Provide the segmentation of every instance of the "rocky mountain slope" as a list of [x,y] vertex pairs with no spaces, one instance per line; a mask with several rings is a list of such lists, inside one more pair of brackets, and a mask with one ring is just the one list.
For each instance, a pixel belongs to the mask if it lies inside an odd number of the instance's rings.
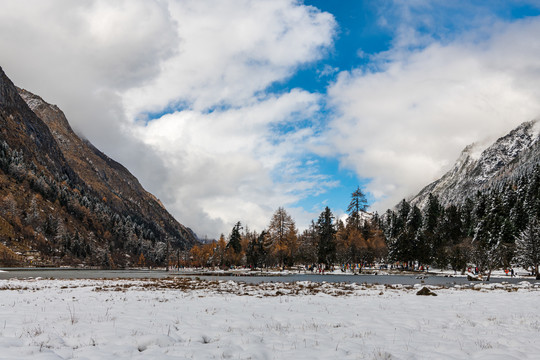
[[452,169],[439,179],[422,189],[419,194],[410,199],[411,204],[423,208],[426,204],[430,194],[438,196],[440,203],[445,206],[462,202],[465,198],[470,197],[477,192],[505,183],[528,171],[540,162],[540,145],[539,136],[540,124],[536,121],[530,121],[522,124],[484,150],[480,152],[477,145],[473,144],[466,147],[461,154]]
[[173,218],[155,197],[143,189],[136,178],[125,168],[76,135],[61,110],[28,91],[16,88],[0,67],[0,265],[37,263],[50,265],[71,264],[81,264],[101,266],[160,265],[164,263],[169,244],[173,248],[188,248],[197,242],[195,234]]

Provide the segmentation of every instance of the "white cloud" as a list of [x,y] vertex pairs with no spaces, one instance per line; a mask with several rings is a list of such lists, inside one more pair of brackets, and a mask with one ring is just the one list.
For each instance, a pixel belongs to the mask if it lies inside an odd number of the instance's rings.
[[[442,174],[467,143],[496,136],[539,114],[540,78],[540,40],[534,35],[540,33],[537,17],[508,24],[495,22],[489,13],[482,13],[476,18],[482,26],[456,32],[441,30],[438,37],[417,28],[433,29],[441,26],[439,18],[418,17],[436,10],[425,2],[399,2],[393,13],[382,7],[380,24],[395,30],[392,50],[370,57],[370,71],[342,72],[328,91],[328,101],[338,113],[325,130],[320,108],[324,96],[297,90],[271,96],[264,92],[270,85],[286,81],[299,67],[324,57],[333,45],[336,24],[332,16],[292,0],[126,0],[122,1],[4,0],[0,14],[0,64],[15,83],[62,107],[74,128],[110,156],[127,166],[147,189],[159,197],[176,218],[204,236],[227,232],[238,219],[261,230],[277,207],[291,205],[301,198],[337,186],[303,156],[312,151],[341,159],[341,165],[354,170],[360,176],[374,179],[367,189],[381,199],[376,207],[383,210]],[[292,208],[291,212],[307,225],[310,209]],[[335,68],[327,66],[320,76],[332,76]],[[396,22],[395,11],[405,14]]]
[[[230,229],[237,219],[262,228],[278,206],[290,204],[307,192],[325,185],[304,174],[287,171],[287,165],[298,161],[314,131],[300,121],[312,122],[316,128],[319,96],[296,90],[276,96],[268,96],[263,91],[275,82],[285,81],[301,65],[320,59],[332,44],[336,24],[332,16],[293,0],[190,0],[120,1],[90,0],[82,2],[55,0],[45,1],[3,1],[0,16],[0,64],[16,84],[38,94],[63,109],[74,128],[87,137],[99,148],[128,167],[150,191],[159,197],[178,220],[203,235],[215,236]],[[163,113],[165,108],[173,109],[168,114],[147,123],[149,113]],[[282,133],[279,129],[286,126],[294,131]]]
[[178,101],[198,111],[224,104],[231,106],[243,106],[255,100],[253,95],[263,90],[275,81],[282,81],[292,74],[298,65],[319,59],[327,46],[331,45],[335,24],[332,16],[309,7],[297,6],[296,2],[289,0],[260,1],[246,0],[224,1],[192,1],[172,2],[170,9],[178,24],[178,32],[181,39],[179,54],[163,64],[161,75],[145,86],[132,89],[125,93],[124,101],[131,118],[151,109],[158,111],[169,105],[176,105]]
[[313,179],[313,174],[297,172],[297,166],[306,152],[305,141],[314,135],[310,127],[278,135],[270,130],[271,126],[282,124],[285,119],[291,119],[293,126],[295,119],[308,119],[316,115],[318,96],[302,91],[294,91],[278,97],[270,97],[245,107],[207,114],[195,111],[180,111],[164,116],[136,129],[137,135],[162,158],[170,172],[170,180],[165,186],[171,197],[169,204],[188,222],[196,223],[201,218],[212,219],[205,226],[205,230],[215,234],[239,220],[248,222],[251,227],[261,229],[266,226],[272,212],[281,205],[294,203],[306,192],[334,185],[319,179]]
[[522,122],[533,119],[540,114],[540,66],[537,60],[540,56],[540,41],[536,35],[540,30],[540,20],[535,18],[510,24],[495,24],[492,29],[493,36],[480,40],[466,34],[444,45],[434,42],[421,50],[405,51],[401,46],[384,54],[377,72],[357,70],[340,74],[336,82],[329,90],[329,97],[339,115],[332,122],[328,140],[334,147],[330,150],[341,154],[343,163],[361,176],[374,179],[366,188],[381,200],[374,207],[383,210],[396,204],[401,198],[413,194],[438,177],[450,166],[467,144],[479,140],[496,138]]

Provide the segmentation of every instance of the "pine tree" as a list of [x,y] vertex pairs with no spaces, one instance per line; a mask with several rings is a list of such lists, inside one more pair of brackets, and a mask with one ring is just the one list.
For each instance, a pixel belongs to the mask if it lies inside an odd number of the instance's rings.
[[386,234],[388,245],[390,258],[394,261],[407,261],[409,254],[409,245],[407,239],[406,224],[408,215],[410,211],[410,205],[404,198],[398,206],[398,209],[397,213],[392,211],[387,212],[387,227]]
[[424,227],[427,232],[431,233],[435,233],[439,224],[440,218],[443,211],[442,207],[439,203],[438,197],[433,195],[430,192],[428,199],[427,205],[425,209],[424,216]]
[[239,220],[234,226],[231,232],[229,239],[229,241],[226,247],[227,249],[231,248],[234,252],[236,254],[240,253],[242,249],[241,244],[241,235],[240,231],[242,228],[241,223]]
[[450,205],[444,212],[441,222],[440,227],[440,236],[446,240],[448,246],[460,244],[464,236],[463,230],[464,226],[462,221],[463,217],[461,212],[458,207],[454,205]]
[[530,222],[528,226],[516,238],[516,260],[525,267],[531,266],[536,275],[536,280],[540,279],[539,267],[540,261],[540,226],[536,220]]
[[326,207],[324,211],[321,213],[317,222],[318,251],[318,261],[328,266],[332,265],[335,259],[336,251],[335,237],[336,231],[333,221],[334,217],[329,207]]
[[347,226],[360,230],[362,225],[361,216],[361,212],[365,212],[368,208],[366,197],[361,190],[359,186],[351,195],[351,201],[347,209],[348,217],[347,222]]
[[299,251],[300,261],[305,264],[315,264],[318,259],[318,245],[317,228],[315,223],[313,219],[308,229],[304,230],[304,231],[299,238]]
[[351,200],[347,210],[348,215],[347,222],[345,229],[340,229],[341,220],[337,225],[338,238],[340,240],[338,248],[341,259],[342,262],[351,263],[362,263],[366,256],[367,248],[367,240],[370,235],[370,226],[368,221],[362,221],[361,214],[367,210],[367,201],[365,196],[359,187],[351,194]]
[[417,242],[417,259],[423,264],[428,264],[433,260],[442,268],[446,267],[448,261],[446,252],[444,248],[444,242],[441,233],[441,219],[444,213],[444,210],[440,204],[437,196],[429,194],[428,201],[423,216],[423,228],[422,233]]
[[421,231],[423,223],[423,218],[420,209],[415,205],[411,208],[407,218],[406,229],[406,239],[408,247],[407,256],[404,260],[411,262],[417,261],[423,264],[429,263],[429,249],[426,245],[426,242]]
[[259,236],[253,236],[249,242],[246,251],[246,259],[247,265],[253,267],[251,268],[256,268],[261,267],[264,263],[266,255],[265,243],[265,239],[267,236],[267,232],[263,230]]

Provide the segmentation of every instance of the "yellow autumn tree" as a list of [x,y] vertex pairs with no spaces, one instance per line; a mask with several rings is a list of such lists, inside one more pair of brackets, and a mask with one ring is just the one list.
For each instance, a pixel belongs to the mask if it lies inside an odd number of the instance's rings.
[[146,265],[146,261],[144,256],[141,252],[137,263],[138,267],[145,267]]
[[225,240],[225,238],[224,234],[221,234],[216,246],[214,254],[214,259],[217,265],[222,267],[225,263],[225,256],[227,244]]
[[296,226],[294,221],[290,215],[286,212],[284,208],[279,207],[273,215],[267,232],[271,242],[271,252],[274,257],[277,264],[281,266],[288,265],[293,265],[296,260],[298,248],[298,239]]
[[202,254],[201,247],[198,246],[200,245],[195,245],[191,248],[190,253],[191,266],[196,267],[201,267],[202,265]]

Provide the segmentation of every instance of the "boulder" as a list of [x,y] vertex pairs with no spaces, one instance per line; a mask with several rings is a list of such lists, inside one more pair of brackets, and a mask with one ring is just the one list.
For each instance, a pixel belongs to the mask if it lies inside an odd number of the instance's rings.
[[429,296],[437,296],[437,294],[432,291],[428,288],[426,287],[424,287],[416,293],[416,295]]

